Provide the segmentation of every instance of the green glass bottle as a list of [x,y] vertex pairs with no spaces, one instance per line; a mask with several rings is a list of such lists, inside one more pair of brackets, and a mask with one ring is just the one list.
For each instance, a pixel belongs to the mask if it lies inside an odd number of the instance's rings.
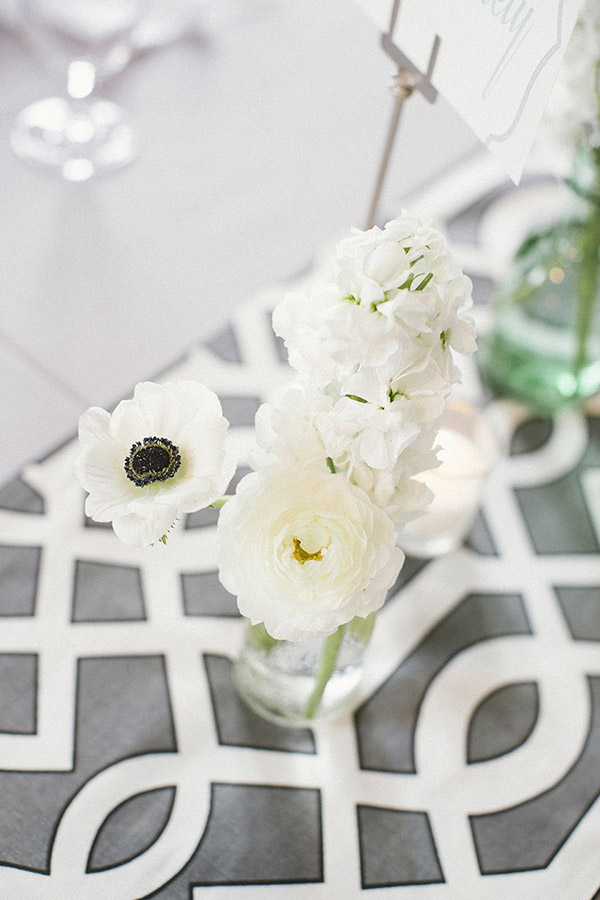
[[482,339],[478,358],[484,379],[497,394],[511,396],[527,404],[533,411],[550,416],[566,406],[581,404],[600,389],[600,144],[586,140],[577,151],[572,177],[568,181],[573,196],[563,219],[545,230],[529,235],[519,248],[510,271],[499,286],[494,303],[494,321],[490,333]]

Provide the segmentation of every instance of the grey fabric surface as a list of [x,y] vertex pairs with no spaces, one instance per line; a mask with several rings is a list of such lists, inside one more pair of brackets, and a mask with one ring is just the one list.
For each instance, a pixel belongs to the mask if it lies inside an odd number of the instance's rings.
[[[175,752],[176,744],[163,659],[158,658],[129,656],[100,659],[82,659],[78,665],[76,689],[77,712],[71,769],[64,772],[34,772],[0,771],[0,859],[4,865],[20,866],[39,872],[48,872],[52,844],[57,821],[77,792],[93,775],[120,760],[150,752]],[[147,836],[142,829],[142,841]]]
[[72,621],[76,622],[105,621],[126,621],[141,620],[145,618],[144,604],[139,570],[133,567],[115,566],[89,561],[77,561],[76,566]]
[[[165,663],[160,657],[81,658],[78,667],[76,728],[72,772],[1,772],[0,857],[3,865],[48,873],[54,830],[63,811],[92,777],[120,760],[151,752],[177,753]],[[184,900],[191,885],[318,883],[323,880],[320,790],[236,784],[234,770],[231,784],[213,782],[209,817],[188,863],[159,890],[146,895],[168,900]],[[441,672],[463,651],[500,636],[532,635],[524,599],[515,593],[468,593],[428,630],[421,641],[354,715],[359,763],[364,770],[418,775],[413,752],[421,705]],[[537,870],[548,866],[580,822],[600,791],[600,745],[597,713],[600,696],[597,679],[590,678],[590,703],[595,716],[583,751],[561,781],[531,800],[491,814],[469,816],[473,842],[482,875]],[[362,889],[445,883],[445,876],[427,811],[356,804]],[[90,876],[125,865],[154,845],[169,824],[177,789],[168,785],[138,793],[119,804],[103,821],[91,848],[86,869]],[[219,743],[222,747],[301,755],[319,753],[311,731],[289,731],[258,719],[238,698],[231,679],[231,659],[208,653],[204,660]],[[536,682],[516,683],[496,689],[473,710],[464,761],[472,766],[508,754],[526,742],[535,728],[540,708]],[[146,610],[139,568],[77,559],[73,582],[72,623],[144,623]],[[5,734],[35,735],[38,676],[37,654],[0,654],[0,726]],[[2,547],[0,552],[4,616],[34,616],[41,550],[29,547]],[[220,587],[215,571],[181,572],[183,615],[190,617],[236,617],[235,599]],[[598,586],[556,585],[556,597],[574,640],[600,640],[600,595]],[[518,488],[520,500],[529,491],[524,519],[538,552],[544,552],[552,526],[548,511],[557,507],[551,488]],[[563,503],[575,505],[573,514],[589,537],[593,530],[579,508],[586,498],[573,488],[582,473],[598,463],[594,447],[586,452],[577,471],[564,477]],[[550,438],[546,422],[525,423],[513,440],[513,457],[534,452]],[[499,553],[487,522],[480,516],[469,539],[470,553],[494,559]],[[408,559],[389,601],[393,605],[398,592],[426,576],[431,563]],[[595,552],[580,532],[560,538],[574,553]],[[187,532],[215,527],[200,517],[188,517]],[[250,399],[247,418],[240,400],[239,422],[247,423],[254,402]],[[596,422],[591,423],[591,441],[597,438]]]
[[473,763],[496,757],[515,749],[526,741],[535,726],[539,711],[539,694],[536,683],[526,682],[506,685],[485,698],[474,712],[469,728],[467,747],[467,763]]
[[44,510],[43,498],[28,485],[19,478],[17,478],[0,488],[0,508],[7,509],[11,509],[23,512],[42,513]]
[[505,811],[472,818],[473,833],[482,872],[486,874],[521,871],[546,868],[600,794],[598,775],[600,768],[600,678],[591,678],[589,686],[592,717],[588,739],[581,756],[560,782],[541,795]]
[[12,654],[0,654],[0,733],[36,734],[37,697],[37,656],[33,654]]
[[[164,658],[137,655],[79,659],[76,687],[76,723],[71,771],[0,772],[0,857],[2,864],[48,874],[54,830],[64,811],[93,776],[123,760],[150,753],[177,754],[178,747]],[[143,896],[185,900],[190,886],[323,883],[322,791],[294,786],[236,784],[233,768],[230,783],[212,781],[209,815],[188,863],[160,889]],[[418,776],[414,750],[421,708],[443,671],[462,654],[483,643],[513,636],[535,638],[524,598],[517,593],[468,592],[424,632],[422,639],[354,714],[358,760],[362,770]],[[600,792],[600,678],[588,677],[592,721],[583,750],[560,779],[536,796],[492,813],[468,816],[481,876],[544,870],[574,833]],[[428,811],[355,803],[362,890],[447,883]],[[319,746],[310,730],[286,730],[258,718],[238,697],[231,678],[231,658],[210,653],[198,657],[198,668],[205,670],[219,746],[260,753],[318,756]],[[90,876],[124,866],[160,840],[173,813],[178,788],[167,784],[126,798],[102,821],[90,850],[86,870]],[[529,741],[540,716],[540,694],[537,682],[516,680],[486,694],[471,713],[465,749],[465,765],[474,766],[509,755]],[[139,568],[77,559],[73,579],[72,624],[144,623],[147,614]],[[36,653],[4,653],[0,655],[0,729],[5,734],[36,735],[39,667]],[[40,551],[36,548],[4,547],[3,584],[7,615],[35,617],[35,586],[39,577]],[[555,584],[556,601],[574,642],[600,642],[600,585]],[[235,599],[220,587],[215,571],[181,572],[182,615],[190,618],[236,618]],[[524,423],[513,438],[512,459],[543,449],[551,436],[545,421]],[[538,521],[545,536],[554,499],[536,484],[531,516],[524,518],[536,548],[543,539],[535,530]],[[493,532],[480,516],[466,545],[475,557],[500,560]],[[429,576],[432,562],[409,558],[387,604]],[[597,462],[596,449],[592,445],[570,477],[573,482]],[[191,520],[185,530],[203,532],[214,524]],[[586,503],[582,493],[566,492],[564,503]],[[590,441],[598,438],[597,422],[590,422]],[[589,553],[589,546],[579,544],[579,553]]]
[[361,766],[366,769],[412,773],[416,772],[413,752],[415,731],[420,707],[426,693],[435,677],[456,654],[480,641],[503,635],[530,633],[521,597],[508,595],[472,595],[467,597],[438,625],[431,630],[423,641],[371,698],[355,713]]
[[233,745],[312,754],[316,753],[314,737],[310,729],[286,729],[262,719],[253,713],[240,698],[235,688],[232,676],[232,661],[225,657],[206,655],[204,661],[209,682],[219,742],[223,745]]
[[0,546],[0,616],[33,616],[35,608],[35,601],[41,554],[40,548],[34,547],[12,546]]
[[196,854],[168,889],[157,893],[158,897],[184,896],[188,884],[203,885],[321,882],[323,877],[319,792],[315,790],[275,786],[223,784],[214,784],[212,788],[211,810],[206,829]]
[[445,881],[436,852],[428,816],[422,812],[410,812],[374,807],[361,806],[357,809],[360,834],[360,843],[362,874],[362,886],[366,888],[437,883]]

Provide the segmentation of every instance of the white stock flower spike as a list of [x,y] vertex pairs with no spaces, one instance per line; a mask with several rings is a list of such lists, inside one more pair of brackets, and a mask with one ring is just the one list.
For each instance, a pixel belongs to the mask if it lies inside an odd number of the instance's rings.
[[92,407],[81,416],[79,426],[80,451],[76,463],[77,476],[87,494],[85,513],[98,522],[112,522],[115,533],[127,544],[145,547],[163,539],[179,515],[207,507],[223,495],[235,470],[236,460],[226,444],[228,421],[224,418],[218,396],[198,381],[162,384],[147,382],[136,385],[133,399],[120,402],[112,415],[98,407]]
[[274,331],[285,340],[291,365],[298,371],[297,383],[260,410],[257,419],[257,440],[268,460],[323,467],[324,462],[368,493],[371,500],[400,526],[424,511],[432,496],[413,477],[436,464],[433,447],[447,396],[461,375],[454,356],[472,354],[476,348],[474,325],[468,311],[472,304],[472,285],[450,254],[445,238],[437,229],[405,214],[384,226],[352,234],[338,243],[327,282],[316,281],[307,293],[288,294],[273,312]]
[[433,227],[420,223],[417,219],[404,215],[390,222],[382,229],[376,226],[366,232],[355,231],[337,245],[330,282],[314,284],[307,295],[296,292],[286,296],[274,311],[273,323],[276,333],[285,340],[291,364],[305,381],[322,388],[332,381],[342,382],[364,367],[386,370],[391,378],[415,368],[424,369],[428,363],[441,366],[445,378],[456,379],[449,357],[451,347],[462,353],[475,350],[473,322],[466,312],[472,304],[470,279],[464,275],[450,253],[443,235]]

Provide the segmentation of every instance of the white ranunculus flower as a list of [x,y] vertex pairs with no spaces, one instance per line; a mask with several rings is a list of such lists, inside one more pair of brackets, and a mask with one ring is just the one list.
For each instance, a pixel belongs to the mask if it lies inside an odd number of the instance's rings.
[[219,550],[219,577],[226,589],[237,596],[240,612],[255,624],[262,622],[273,638],[297,641],[313,636],[331,633],[356,616],[364,617],[381,607],[400,570],[404,556],[395,545],[394,527],[390,519],[372,503],[367,495],[343,476],[310,469],[299,470],[285,466],[275,466],[248,475],[240,481],[235,495],[221,510],[217,531]]
[[146,546],[160,540],[181,513],[192,512],[207,506],[223,495],[235,471],[236,461],[226,444],[226,435],[229,423],[223,416],[218,396],[201,383],[187,381],[162,385],[146,382],[136,385],[133,399],[120,402],[112,415],[98,407],[92,407],[81,416],[79,426],[80,451],[76,464],[76,472],[80,482],[89,495],[86,500],[85,513],[98,522],[112,521],[115,533],[127,544]]

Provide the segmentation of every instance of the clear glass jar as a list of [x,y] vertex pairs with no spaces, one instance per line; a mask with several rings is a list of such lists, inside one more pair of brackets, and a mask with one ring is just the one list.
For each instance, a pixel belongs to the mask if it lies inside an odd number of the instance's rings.
[[316,720],[331,719],[349,713],[355,704],[363,670],[363,656],[373,629],[375,613],[365,619],[357,618],[337,629],[333,634],[298,642],[274,639],[267,632],[262,624],[254,625],[247,621],[243,646],[234,667],[234,679],[238,692],[250,708],[266,719],[290,727],[306,727]]
[[577,151],[572,177],[568,182],[572,190],[572,199],[563,219],[550,227],[527,237],[517,252],[513,265],[499,288],[495,299],[494,322],[491,332],[482,342],[478,356],[483,376],[496,393],[517,398],[537,412],[550,416],[565,406],[580,404],[600,390],[600,145],[587,139]]

